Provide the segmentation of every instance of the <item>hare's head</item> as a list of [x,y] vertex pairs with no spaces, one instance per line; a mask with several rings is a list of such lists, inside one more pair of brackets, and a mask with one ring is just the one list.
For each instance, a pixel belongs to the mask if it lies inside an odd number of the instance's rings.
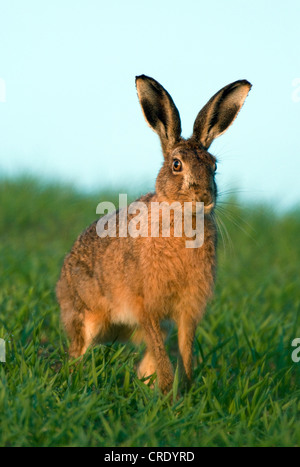
[[216,93],[201,110],[195,120],[192,136],[188,139],[181,138],[181,125],[179,113],[169,93],[155,80],[144,75],[136,77],[136,83],[138,95],[145,118],[149,125],[160,137],[164,158],[164,163],[158,175],[156,183],[156,191],[161,201],[173,202],[198,201],[203,202],[205,207],[205,213],[211,212],[215,205],[217,193],[215,180],[216,158],[207,151],[215,138],[224,133],[234,120],[242,106],[252,84],[245,80],[237,81],[226,86]]

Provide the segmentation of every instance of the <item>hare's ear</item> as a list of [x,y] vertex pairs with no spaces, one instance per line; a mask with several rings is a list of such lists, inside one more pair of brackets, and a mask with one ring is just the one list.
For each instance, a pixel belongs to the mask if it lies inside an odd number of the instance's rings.
[[170,95],[158,82],[151,78],[144,75],[136,76],[136,84],[138,96],[145,118],[150,127],[159,135],[161,141],[163,152],[168,151],[176,142],[180,140],[181,130],[181,125],[179,113]]
[[214,139],[224,133],[234,120],[241,108],[252,86],[247,80],[239,80],[228,85],[223,88],[212,97],[199,113],[194,124],[192,139],[198,142],[206,149],[208,149]]

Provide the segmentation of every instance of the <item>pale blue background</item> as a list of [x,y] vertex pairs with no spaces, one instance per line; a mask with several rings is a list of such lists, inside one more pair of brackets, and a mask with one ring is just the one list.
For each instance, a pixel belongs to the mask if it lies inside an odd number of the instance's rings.
[[244,77],[253,83],[253,89],[233,126],[211,146],[211,151],[220,159],[218,179],[220,189],[238,188],[243,199],[270,201],[274,206],[289,207],[300,201],[300,144],[299,140],[300,118],[300,84],[293,86],[293,81],[300,76],[300,0],[208,1],[186,0],[133,1],[71,0],[0,0],[0,77],[6,82],[6,103],[0,103],[0,169],[2,173],[13,174],[24,171],[56,179],[75,182],[78,187],[88,189],[127,187],[142,192],[152,187],[162,159],[158,138],[145,124],[137,99],[134,79],[137,74],[148,74],[162,83],[171,94],[181,113],[183,134],[188,137],[198,111],[217,90],[230,82]]

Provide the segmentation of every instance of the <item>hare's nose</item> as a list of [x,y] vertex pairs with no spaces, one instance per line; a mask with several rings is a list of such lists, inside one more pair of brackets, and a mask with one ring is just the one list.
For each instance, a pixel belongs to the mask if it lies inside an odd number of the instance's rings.
[[205,204],[203,205],[209,205],[211,202],[211,194],[207,191],[203,192],[203,193],[201,197],[201,201]]

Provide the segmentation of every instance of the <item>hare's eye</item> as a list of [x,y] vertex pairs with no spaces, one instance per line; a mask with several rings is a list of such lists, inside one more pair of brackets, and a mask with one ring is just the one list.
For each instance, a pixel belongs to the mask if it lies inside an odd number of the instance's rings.
[[176,159],[173,162],[173,170],[176,172],[180,172],[182,169],[182,164],[180,160]]
[[216,173],[217,169],[217,163],[215,163],[215,167],[214,170]]

